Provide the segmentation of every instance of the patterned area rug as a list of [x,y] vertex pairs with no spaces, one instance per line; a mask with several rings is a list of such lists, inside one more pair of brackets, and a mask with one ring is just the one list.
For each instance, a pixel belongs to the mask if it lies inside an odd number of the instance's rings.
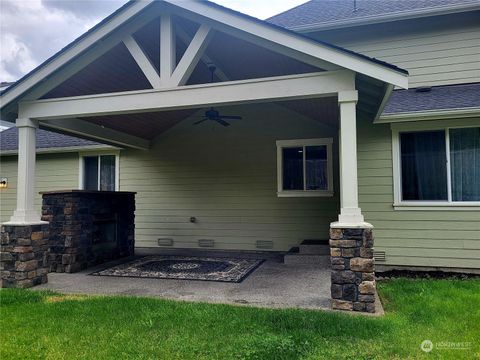
[[238,283],[242,281],[258,267],[262,264],[264,260],[232,258],[204,257],[161,256],[160,256],[148,256],[102,270],[91,273],[91,275],[100,276],[135,277],[146,278],[196,280],[226,282],[231,282]]

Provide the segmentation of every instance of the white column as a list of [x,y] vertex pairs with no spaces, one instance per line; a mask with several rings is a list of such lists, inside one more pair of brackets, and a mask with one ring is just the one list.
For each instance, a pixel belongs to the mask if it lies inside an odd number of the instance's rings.
[[17,205],[13,215],[7,224],[12,225],[26,225],[47,223],[42,221],[39,215],[34,209],[35,185],[35,171],[36,149],[36,131],[38,127],[38,122],[30,119],[17,119],[16,124],[18,131],[18,162],[17,185]]
[[355,89],[351,91],[338,92],[338,98],[340,114],[340,197],[341,209],[338,222],[332,223],[331,227],[371,227],[371,225],[364,222],[364,218],[358,205],[358,186],[357,163],[357,139],[356,116],[356,106],[358,99],[358,93]]

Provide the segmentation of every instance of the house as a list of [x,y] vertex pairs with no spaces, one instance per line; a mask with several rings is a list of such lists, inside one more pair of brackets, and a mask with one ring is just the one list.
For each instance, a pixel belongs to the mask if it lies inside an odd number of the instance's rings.
[[[91,161],[102,156],[108,161],[113,162],[114,166],[119,170],[118,161],[120,148],[45,130],[38,129],[36,136],[37,159],[35,206],[40,212],[42,202],[40,192],[52,190],[85,188],[80,172],[94,175],[98,175],[99,171],[91,167],[81,170],[85,161]],[[11,216],[16,204],[17,163],[18,149],[18,130],[15,126],[0,132],[0,149],[1,153],[0,160],[0,176],[5,183],[1,191],[0,223],[7,222]],[[105,184],[106,188],[115,190],[115,180]]]
[[[331,239],[334,271],[341,277],[350,271],[338,263],[358,258],[355,269],[364,280],[372,273],[371,229],[374,225],[376,267],[389,266],[476,271],[480,266],[480,105],[480,43],[480,2],[442,1],[440,5],[429,2],[380,2],[364,0],[344,3],[314,0],[263,22],[208,1],[131,1],[1,94],[2,118],[16,123],[19,130],[19,182],[10,189],[17,189],[17,201],[7,225],[26,226],[40,223],[39,204],[34,207],[35,169],[49,182],[40,154],[35,165],[35,135],[38,127],[106,143],[120,148],[115,163],[115,190],[136,192],[135,239],[137,248],[197,248],[205,246],[219,250],[254,251],[287,251],[307,239]],[[49,190],[86,187],[90,180],[82,171],[87,168],[101,169],[102,157],[92,160],[74,155],[71,179],[50,184]],[[106,159],[106,166],[112,174],[113,161]]]

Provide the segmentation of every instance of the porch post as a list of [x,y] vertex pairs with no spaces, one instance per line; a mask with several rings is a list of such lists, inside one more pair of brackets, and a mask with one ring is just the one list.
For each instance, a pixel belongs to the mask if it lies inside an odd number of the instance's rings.
[[16,208],[9,222],[2,224],[0,232],[0,270],[0,287],[20,287],[25,288],[48,282],[47,275],[49,269],[48,256],[49,227],[48,222],[41,221],[40,217],[34,209],[35,183],[36,132],[39,123],[30,119],[17,119],[16,124],[18,131],[18,161],[17,184],[17,203]]
[[25,119],[17,119],[16,124],[18,131],[18,162],[17,185],[17,205],[13,215],[7,225],[24,225],[41,224],[46,223],[41,221],[40,216],[34,209],[35,183],[36,142],[36,131],[38,127],[38,122],[27,118]]
[[355,90],[339,92],[338,97],[340,116],[340,198],[341,208],[338,223],[342,225],[352,225],[356,226],[364,224],[364,218],[358,204],[358,186],[357,163],[357,144],[356,121],[356,106],[358,99],[358,92]]
[[356,104],[358,100],[358,91],[349,91],[339,92],[338,99],[340,110],[340,194],[341,210],[337,221],[331,224],[330,232],[331,276],[332,309],[365,312],[375,312],[375,303],[376,289],[374,269],[373,248],[374,239],[371,225],[365,222],[358,201]]

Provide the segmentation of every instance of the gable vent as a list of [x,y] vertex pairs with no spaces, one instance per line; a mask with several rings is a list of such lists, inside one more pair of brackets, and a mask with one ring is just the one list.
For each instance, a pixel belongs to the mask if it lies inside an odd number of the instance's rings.
[[256,242],[256,247],[259,249],[272,249],[273,247],[273,241],[270,241],[260,240]]
[[386,260],[386,255],[385,251],[374,251],[373,254],[374,258],[376,262],[385,262]]
[[158,241],[158,246],[173,246],[173,239],[171,238],[159,238]]
[[214,240],[208,239],[201,239],[199,240],[198,241],[198,246],[201,247],[214,247]]

